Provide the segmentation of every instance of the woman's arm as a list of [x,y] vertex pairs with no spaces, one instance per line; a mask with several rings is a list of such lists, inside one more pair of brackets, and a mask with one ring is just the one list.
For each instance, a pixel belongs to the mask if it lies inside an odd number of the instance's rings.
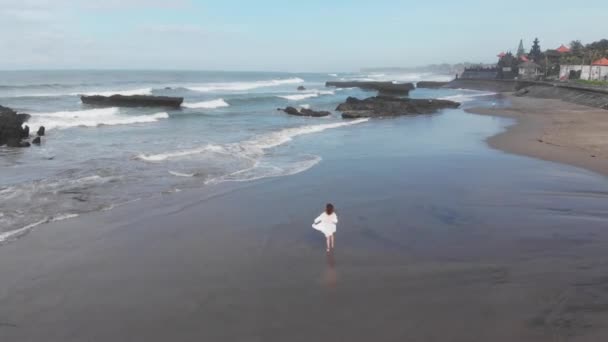
[[338,223],[338,219],[337,214],[336,215],[334,212],[332,221],[335,225],[336,224]]

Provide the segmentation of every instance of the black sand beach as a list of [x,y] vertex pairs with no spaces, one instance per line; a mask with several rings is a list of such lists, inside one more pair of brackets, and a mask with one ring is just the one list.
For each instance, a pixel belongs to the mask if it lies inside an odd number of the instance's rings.
[[[241,183],[231,183],[144,200],[107,211],[41,226],[17,241],[0,246],[0,341],[464,341],[600,341],[608,332],[608,264],[605,257],[608,246],[606,188],[590,189],[596,176],[577,169],[494,152],[486,158],[460,152],[437,161],[401,148],[404,154],[364,154],[356,151],[374,139],[361,139],[366,130],[346,134],[343,143],[332,148],[348,152],[299,175]],[[335,202],[340,216],[336,254],[326,257],[322,237],[309,227],[327,198]],[[536,182],[525,183],[521,173],[537,168],[541,174],[578,180],[558,187]],[[398,121],[377,121],[388,131],[399,134]],[[506,165],[522,165],[505,173]],[[516,186],[510,179],[523,179]]]

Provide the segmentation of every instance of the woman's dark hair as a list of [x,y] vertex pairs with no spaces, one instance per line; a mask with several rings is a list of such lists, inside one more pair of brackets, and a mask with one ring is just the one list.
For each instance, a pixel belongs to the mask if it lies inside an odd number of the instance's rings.
[[333,204],[329,203],[326,206],[326,212],[329,216],[330,215],[334,213],[334,208]]

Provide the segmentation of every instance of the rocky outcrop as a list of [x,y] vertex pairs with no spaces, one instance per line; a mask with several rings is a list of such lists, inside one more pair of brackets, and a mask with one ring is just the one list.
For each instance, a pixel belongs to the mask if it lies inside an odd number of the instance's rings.
[[82,102],[86,104],[98,106],[121,107],[159,107],[180,108],[183,101],[183,97],[154,96],[144,95],[138,95],[126,96],[122,95],[102,96],[101,95],[87,96],[82,95],[81,98]]
[[20,114],[9,108],[0,106],[0,146],[5,145],[12,147],[29,147],[30,143],[22,140],[29,138],[29,127],[22,125],[30,118],[30,114]]
[[429,81],[421,81],[416,83],[416,88],[420,88],[435,89],[440,88],[446,86],[449,82]]
[[359,88],[365,90],[379,91],[379,95],[388,96],[408,96],[410,91],[416,89],[412,83],[403,83],[363,81],[342,81],[336,82],[330,81],[326,83],[326,87],[347,88]]
[[345,103],[339,105],[336,110],[342,112],[342,118],[387,117],[406,115],[431,114],[446,108],[458,108],[461,103],[446,100],[428,99],[394,98],[396,97],[377,96],[361,100],[351,97],[348,98]]
[[39,145],[41,144],[41,138],[42,137],[38,136],[36,137],[32,140],[32,144]]
[[44,126],[40,126],[37,132],[37,136],[44,136],[45,134],[45,128]]
[[304,108],[297,109],[293,107],[288,107],[284,109],[279,109],[290,115],[300,116],[317,117],[323,117],[331,115],[331,113],[327,111],[315,111],[310,109]]
[[304,91],[307,89],[303,86],[300,86],[296,89],[299,91]]

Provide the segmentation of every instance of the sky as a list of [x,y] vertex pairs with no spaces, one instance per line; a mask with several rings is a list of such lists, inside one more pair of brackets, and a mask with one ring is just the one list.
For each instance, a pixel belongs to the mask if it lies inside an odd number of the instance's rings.
[[500,51],[515,51],[521,38],[528,50],[535,36],[540,39],[542,48],[555,48],[576,39],[585,43],[608,37],[608,2],[592,0],[578,2],[558,0],[511,1],[431,0],[424,1],[388,0],[363,1],[353,0],[304,0],[298,1],[252,0],[0,0],[0,69],[171,69],[194,70],[246,70],[306,72],[355,71],[365,67],[406,67],[440,63],[477,62],[493,63]]

